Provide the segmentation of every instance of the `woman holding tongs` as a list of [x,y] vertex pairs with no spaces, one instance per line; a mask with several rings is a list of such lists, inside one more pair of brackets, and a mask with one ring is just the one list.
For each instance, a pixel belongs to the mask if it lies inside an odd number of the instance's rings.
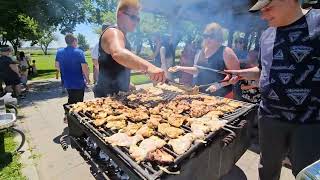
[[232,49],[223,45],[223,34],[222,27],[216,23],[212,23],[207,25],[204,31],[203,36],[203,47],[201,51],[196,55],[194,65],[193,67],[176,66],[169,69],[169,72],[176,72],[180,71],[192,74],[196,76],[196,80],[195,84],[200,87],[200,92],[207,93],[216,96],[231,98],[233,98],[233,85],[237,83],[237,78],[230,78],[231,75],[224,72],[224,70],[229,69],[240,69],[240,65],[239,61],[237,57]]

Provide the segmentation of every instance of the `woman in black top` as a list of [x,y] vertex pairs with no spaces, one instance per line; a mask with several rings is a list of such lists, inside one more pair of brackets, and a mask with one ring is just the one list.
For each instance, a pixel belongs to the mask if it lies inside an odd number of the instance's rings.
[[[239,61],[237,57],[231,48],[222,45],[223,41],[223,36],[222,27],[216,23],[208,24],[204,31],[203,36],[203,47],[200,53],[199,58],[195,59],[195,64],[201,66],[219,70],[232,69],[240,69]],[[206,89],[200,89],[201,92],[210,92],[211,95],[233,98],[232,87],[231,85],[237,82],[232,78],[226,82],[220,82],[226,79],[224,75],[205,70],[201,70],[195,67],[188,67],[176,66],[168,70],[174,72],[181,71],[192,74],[197,75],[196,80],[196,85],[204,85],[212,83],[216,83],[215,84]]]

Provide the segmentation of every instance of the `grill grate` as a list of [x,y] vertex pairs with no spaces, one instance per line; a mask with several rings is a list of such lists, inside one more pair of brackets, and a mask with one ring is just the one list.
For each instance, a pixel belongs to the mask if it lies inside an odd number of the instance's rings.
[[[118,131],[102,128],[97,128],[93,123],[93,119],[89,112],[84,113],[80,112],[78,113],[74,113],[68,114],[73,117],[82,124],[90,131],[97,136],[102,143],[106,146],[115,151],[118,156],[120,156],[123,161],[134,169],[139,174],[146,179],[156,179],[160,177],[164,173],[159,166],[155,163],[146,161],[139,164],[134,161],[131,157],[129,153],[129,148],[125,147],[113,147],[105,142],[104,138],[112,135],[117,133]],[[193,153],[199,152],[199,150],[207,145],[202,142],[194,142],[190,149],[182,155],[178,155],[173,151],[169,145],[165,145],[162,149],[174,157],[174,162],[171,164],[163,167],[171,171],[175,171],[179,166],[181,162],[191,157]],[[221,119],[229,121],[228,124],[234,124],[238,119],[240,117],[244,115],[255,106],[252,104],[240,102],[244,105],[233,113],[224,115]],[[163,101],[149,102],[151,108],[157,105],[161,102],[174,100],[173,99],[180,93],[176,93],[168,91],[164,91],[161,95],[163,97]],[[205,141],[209,143],[215,139],[215,137],[222,131],[216,131],[206,135]],[[127,94],[123,93],[115,98],[119,100],[130,106],[131,105],[140,104],[138,101],[130,105],[126,99]],[[183,124],[182,128],[186,134],[187,133],[191,132],[191,128]],[[65,110],[69,111],[72,105],[67,105]]]

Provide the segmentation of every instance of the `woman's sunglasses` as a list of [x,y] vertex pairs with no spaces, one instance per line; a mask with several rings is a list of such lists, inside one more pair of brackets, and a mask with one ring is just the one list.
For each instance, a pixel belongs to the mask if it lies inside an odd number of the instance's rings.
[[202,34],[203,39],[215,39],[215,36],[212,34]]
[[124,11],[123,13],[128,16],[131,20],[136,22],[140,22],[140,17],[136,15],[132,15]]

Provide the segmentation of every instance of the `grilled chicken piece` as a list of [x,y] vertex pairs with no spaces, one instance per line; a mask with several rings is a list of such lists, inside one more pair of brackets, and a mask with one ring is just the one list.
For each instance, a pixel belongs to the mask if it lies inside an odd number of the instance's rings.
[[106,127],[110,129],[118,129],[116,130],[123,129],[125,126],[126,128],[126,122],[125,120],[122,120],[118,121],[111,121],[107,123]]
[[173,115],[169,116],[168,121],[169,124],[175,127],[181,127],[185,121],[186,121],[188,117],[178,114],[171,114]]
[[146,125],[143,126],[135,133],[141,135],[145,138],[149,138],[150,137],[154,134],[154,130],[151,128],[150,128]]
[[157,107],[152,108],[149,110],[150,114],[152,114],[156,115],[160,114],[160,113],[162,109],[163,107],[164,109],[164,105],[161,103],[156,106]]
[[206,121],[205,123],[210,129],[210,131],[214,132],[218,130],[219,130],[226,125],[226,122],[225,121],[217,120],[208,120],[210,121]]
[[108,122],[113,121],[120,121],[125,120],[128,118],[124,115],[116,115],[118,116],[110,115],[112,116],[108,116],[106,119]]
[[79,113],[77,112],[83,111],[86,107],[87,109],[87,105],[83,102],[79,102],[75,104],[74,104],[72,108],[69,110],[72,112]]
[[196,122],[192,122],[191,127],[191,129],[197,140],[198,139],[203,139],[205,138],[205,134],[209,132],[210,130],[211,129],[202,122],[200,121],[194,121]]
[[93,122],[94,125],[97,126],[101,126],[107,122],[107,118],[100,118],[102,119],[97,119],[94,121]]
[[163,118],[159,115],[151,115],[149,120],[147,122],[148,127],[153,128],[153,129],[157,128],[160,123],[162,119]]
[[179,114],[190,109],[190,105],[189,105],[188,101],[184,100],[180,100],[182,101],[179,101],[176,109]]
[[158,132],[164,135],[169,137],[170,138],[176,138],[185,132],[181,129],[170,126],[170,124],[164,123],[161,124],[159,124],[158,128]]
[[219,111],[213,110],[215,111],[211,111],[204,116],[207,117],[218,117],[223,115],[225,114],[221,111]]
[[177,139],[173,139],[169,140],[168,144],[171,145],[175,153],[179,154],[180,155],[184,153],[190,148],[192,143],[193,143],[194,139],[195,138],[193,134],[189,133],[183,136],[179,136]]
[[129,123],[128,126],[127,125],[124,129],[123,127],[123,132],[130,136],[136,133],[142,126],[142,124],[140,123],[137,124],[133,123]]
[[165,141],[155,136],[151,136],[151,137],[146,139],[141,142],[139,146],[135,145],[130,146],[129,152],[130,154],[138,163],[144,160],[145,160],[148,155],[148,153],[150,153],[158,149],[162,148],[166,143]]
[[216,109],[216,110],[221,111],[225,113],[229,113],[235,111],[236,108],[226,105],[221,105],[223,106],[218,106]]
[[154,95],[159,95],[163,94],[163,90],[159,88],[153,87],[149,87],[151,88],[147,88],[146,91]]
[[109,143],[113,146],[116,146],[129,147],[136,144],[142,140],[143,140],[143,137],[141,135],[131,136],[126,135],[128,134],[122,133],[118,133],[113,135],[109,137],[104,138],[106,139],[104,140]]
[[178,103],[176,101],[172,101],[167,104],[167,108],[168,108],[172,110],[176,110],[176,107]]
[[197,106],[193,106],[191,107],[190,116],[193,117],[201,117],[209,112],[208,108],[205,107],[207,106],[201,105]]
[[236,102],[232,101],[227,104],[230,106],[236,108],[242,107],[242,104],[240,102]]
[[173,113],[173,111],[169,109],[162,109],[162,112],[161,110],[160,114],[164,119],[168,119]]
[[155,161],[161,164],[169,164],[173,162],[174,161],[174,157],[169,154],[163,150],[159,149],[157,149],[157,150],[148,154],[147,159],[147,160],[151,161]]
[[190,125],[191,123],[191,128],[193,132],[197,138],[202,139],[204,138],[204,134],[210,131],[213,132],[214,132],[220,129],[225,126],[226,122],[227,121],[222,121],[218,119],[207,118],[203,117],[205,118],[193,118],[189,120]]
[[131,121],[136,122],[140,122],[149,118],[149,115],[147,113],[140,111],[133,111],[123,114],[131,120]]

